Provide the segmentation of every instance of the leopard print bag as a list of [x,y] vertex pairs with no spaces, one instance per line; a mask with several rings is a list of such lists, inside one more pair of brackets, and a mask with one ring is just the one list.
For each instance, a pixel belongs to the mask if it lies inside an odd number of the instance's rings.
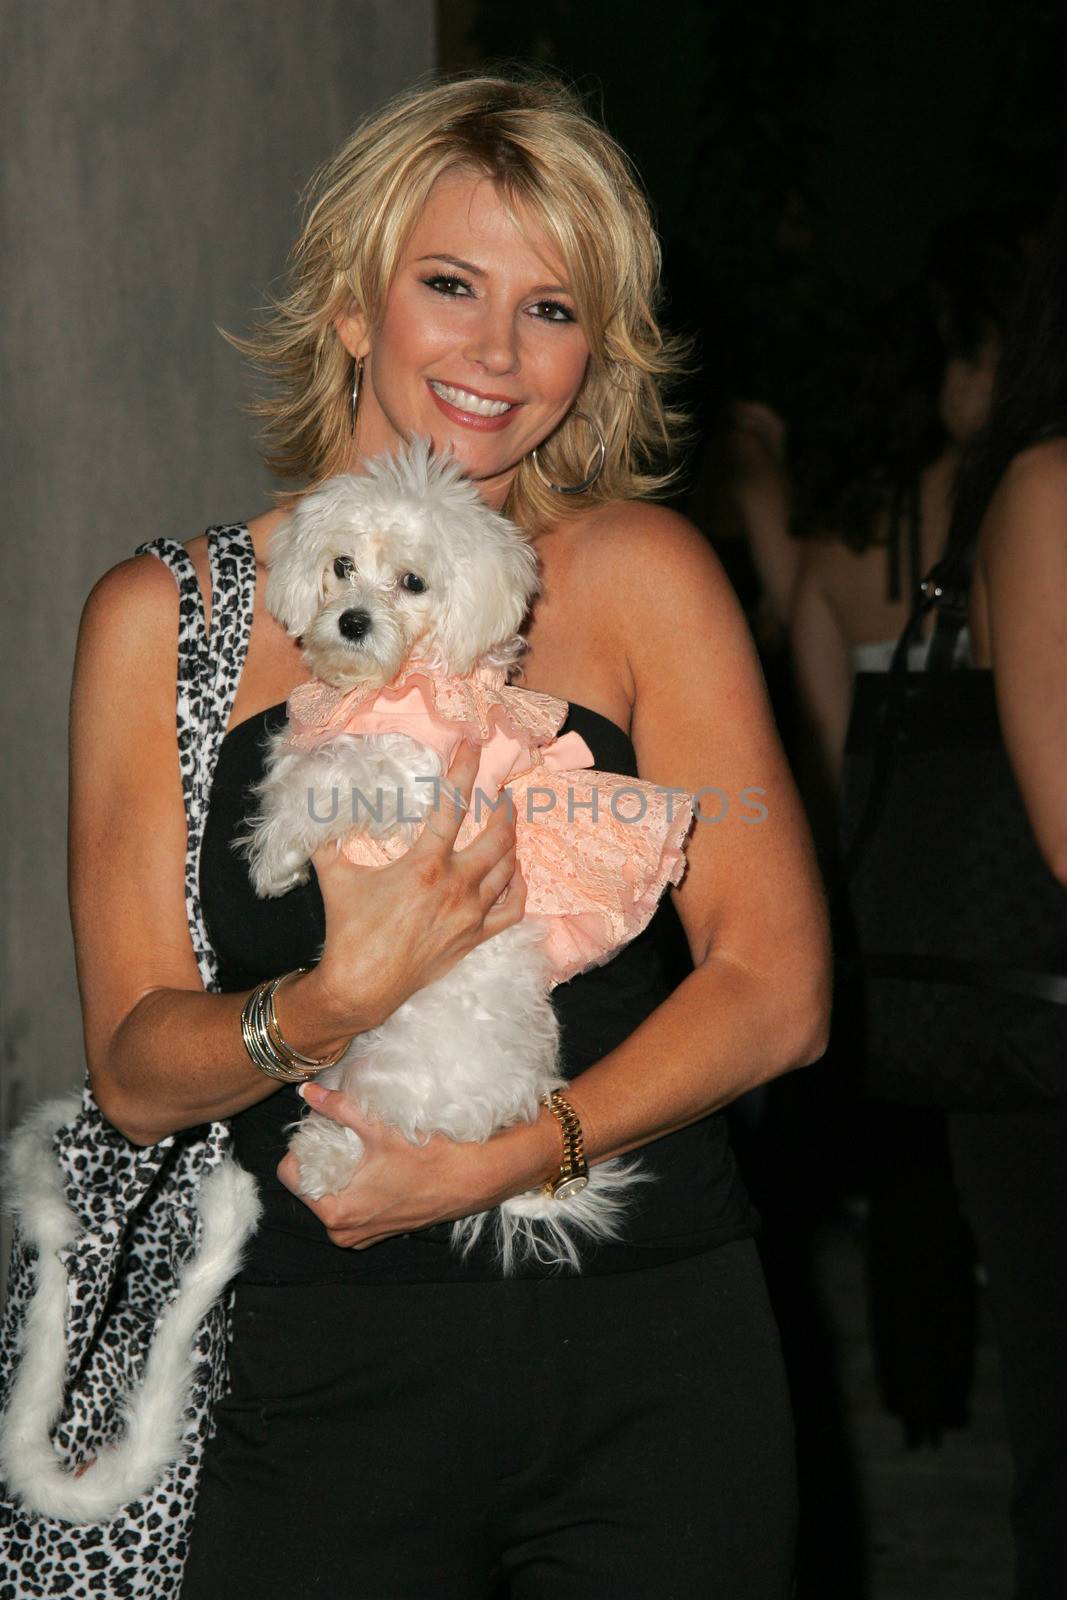
[[[133,1146],[103,1118],[87,1086],[83,1093],[39,1106],[10,1140],[5,1163],[6,1202],[15,1215],[15,1237],[0,1355],[0,1600],[34,1600],[38,1597],[174,1600],[180,1590],[200,1464],[214,1405],[225,1389],[231,1281],[259,1213],[253,1180],[229,1157],[229,1125],[215,1122],[143,1148]],[[190,932],[205,990],[217,989],[217,967],[201,915],[198,862],[212,775],[247,650],[255,590],[255,559],[245,527],[209,529],[213,628],[207,633],[203,602],[192,564],[180,546],[163,538],[138,547],[168,565],[180,587],[177,730],[188,835],[185,884]]]

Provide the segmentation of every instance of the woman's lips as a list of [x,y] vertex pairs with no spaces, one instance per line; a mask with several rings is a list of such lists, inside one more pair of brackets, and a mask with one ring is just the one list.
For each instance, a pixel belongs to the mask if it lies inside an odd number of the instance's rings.
[[427,382],[427,389],[441,411],[453,422],[476,431],[500,431],[508,425],[520,408],[518,404],[511,405],[507,411],[495,416],[484,416],[465,411],[447,401]]

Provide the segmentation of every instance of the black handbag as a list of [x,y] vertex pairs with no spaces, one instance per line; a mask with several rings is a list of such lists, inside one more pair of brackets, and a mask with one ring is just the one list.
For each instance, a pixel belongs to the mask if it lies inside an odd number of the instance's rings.
[[[1001,738],[991,671],[953,667],[957,638],[966,620],[973,540],[944,557],[921,584],[921,596],[898,644],[888,673],[858,673],[846,745],[842,794],[842,891],[836,908],[837,1006],[867,1092],[880,1100],[954,1110],[1023,1110],[1067,1103],[1067,892],[1052,875],[1038,849]],[[909,668],[909,651],[930,611],[936,611],[936,627],[923,670]]]

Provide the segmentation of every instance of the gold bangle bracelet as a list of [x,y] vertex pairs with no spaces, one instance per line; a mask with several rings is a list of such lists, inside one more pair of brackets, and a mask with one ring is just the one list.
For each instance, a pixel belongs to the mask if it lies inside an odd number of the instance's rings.
[[348,1043],[326,1058],[312,1058],[293,1048],[282,1035],[274,1007],[274,997],[277,990],[287,979],[305,973],[308,968],[299,968],[258,985],[247,998],[241,1013],[242,1038],[248,1055],[256,1067],[270,1077],[285,1083],[302,1083],[339,1061],[348,1047]]

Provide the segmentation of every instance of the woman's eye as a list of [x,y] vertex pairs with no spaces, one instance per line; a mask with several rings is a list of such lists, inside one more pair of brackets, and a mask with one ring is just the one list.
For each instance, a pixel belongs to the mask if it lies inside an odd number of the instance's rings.
[[456,297],[470,295],[471,285],[467,281],[453,275],[435,274],[422,280],[426,286],[443,295]]
[[333,571],[337,578],[342,579],[348,578],[351,574],[354,568],[354,564],[351,558],[340,556],[333,561]]
[[576,321],[575,313],[568,307],[560,302],[549,300],[545,300],[537,303],[531,308],[534,313],[543,320],[572,323]]
[[403,575],[401,580],[401,584],[408,592],[415,593],[421,593],[425,591],[426,585],[422,579],[416,574],[410,572]]

